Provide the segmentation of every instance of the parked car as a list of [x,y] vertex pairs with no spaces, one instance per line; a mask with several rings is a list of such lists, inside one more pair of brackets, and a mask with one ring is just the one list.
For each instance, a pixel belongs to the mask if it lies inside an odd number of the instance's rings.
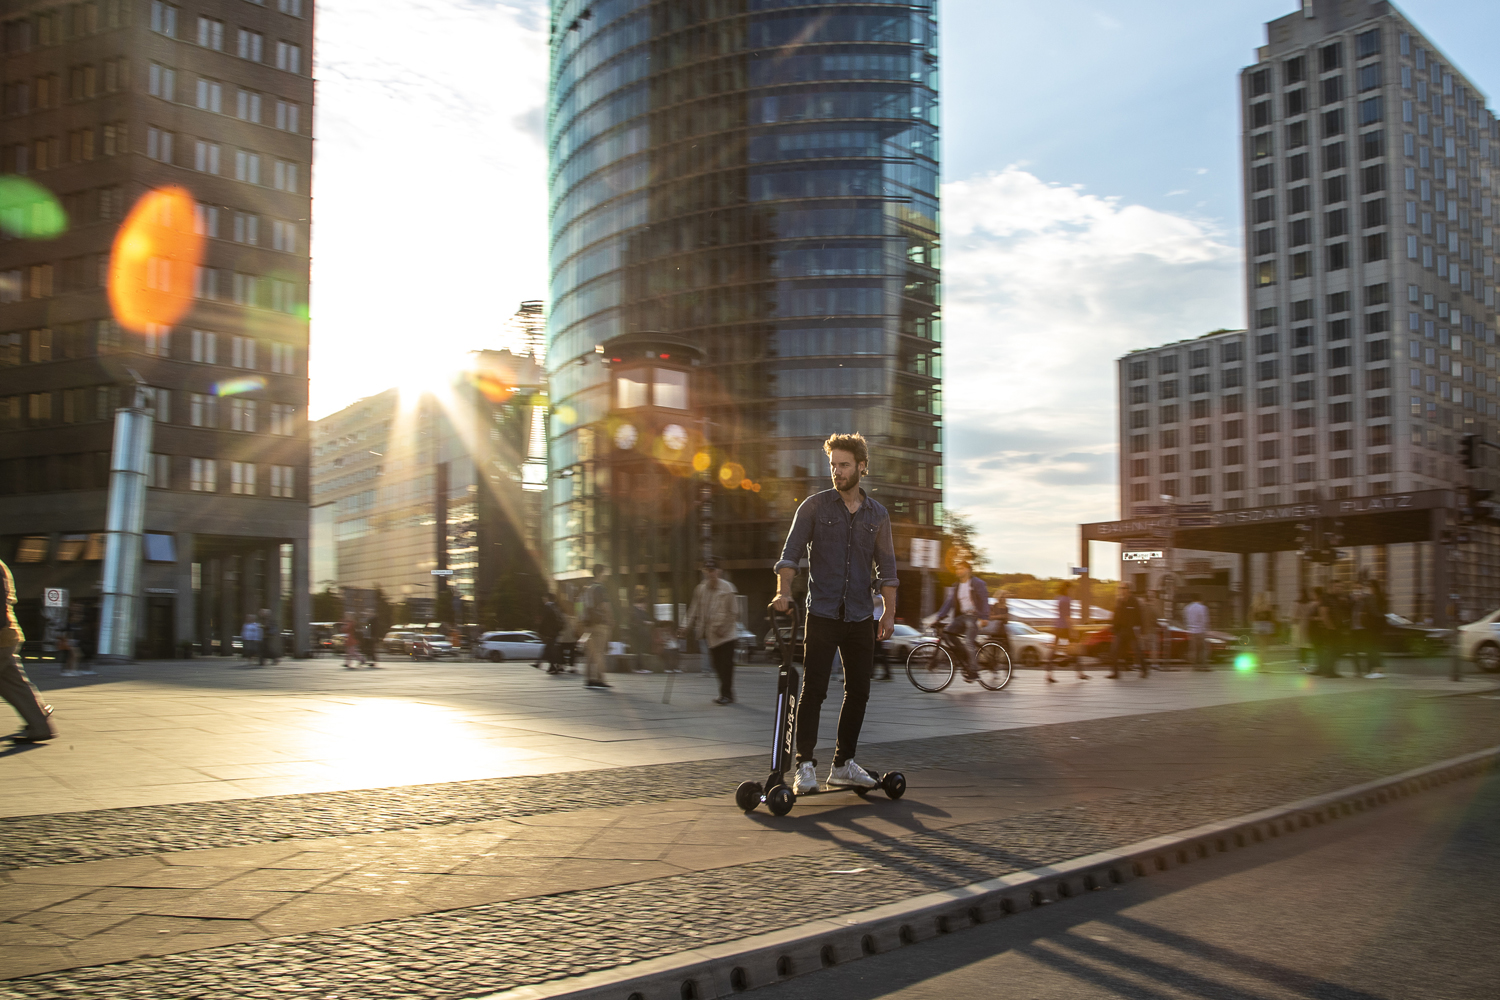
[[457,658],[458,651],[446,636],[434,633],[418,635],[410,642],[410,654],[413,659],[436,659],[440,657]]
[[508,660],[537,662],[546,645],[537,633],[530,631],[492,631],[481,634],[477,646],[477,652],[480,657],[496,663]]
[[1449,642],[1453,634],[1452,630],[1425,626],[1393,613],[1388,613],[1385,617],[1387,626],[1383,635],[1382,647],[1385,653],[1431,656],[1441,655],[1447,651]]
[[752,661],[761,644],[757,636],[741,623],[736,623],[735,654],[735,662],[747,663]]
[[797,617],[795,626],[784,624],[768,629],[763,641],[763,646],[770,660],[774,663],[780,663],[780,657],[777,647],[777,632],[779,631],[784,641],[791,642],[792,658],[794,662],[802,662],[805,640],[803,618]]
[[[1114,635],[1112,625],[1106,625],[1085,635],[1081,641],[1083,655],[1107,661],[1112,655]],[[1210,630],[1207,634],[1208,658],[1210,662],[1218,662],[1228,658],[1235,641],[1234,635]],[[1167,659],[1187,661],[1188,633],[1186,629],[1174,624],[1168,627],[1169,636]]]
[[904,664],[914,646],[928,638],[919,630],[909,625],[898,623],[893,626],[893,632],[890,638],[883,641],[882,645],[886,655],[893,664],[899,665]]
[[[1008,641],[1008,648],[1013,664],[1033,668],[1050,658],[1052,646],[1057,642],[1056,636],[1050,633],[1042,632],[1023,622],[1009,621],[1006,626]],[[992,621],[983,631],[984,634],[993,636],[998,634],[998,623]]]
[[1458,627],[1459,654],[1462,659],[1472,662],[1482,671],[1489,673],[1500,672],[1500,610],[1496,610],[1474,622]]
[[384,651],[397,654],[404,655],[411,652],[413,643],[420,637],[420,633],[403,630],[394,630],[386,633],[381,643]]

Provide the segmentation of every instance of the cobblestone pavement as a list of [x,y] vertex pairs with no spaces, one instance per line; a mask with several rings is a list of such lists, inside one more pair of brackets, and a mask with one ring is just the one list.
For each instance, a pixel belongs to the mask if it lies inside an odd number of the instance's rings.
[[[0,818],[0,869],[363,833],[518,817],[617,804],[623,801],[666,801],[730,793],[741,780],[762,778],[768,760],[763,756],[630,767],[556,775],[526,776],[364,790]],[[1201,745],[1227,729],[1246,731],[1306,714],[1298,701],[1281,700],[1224,705],[1200,709],[892,742],[867,748],[860,758],[872,768],[914,771],[948,767],[964,768],[1045,757],[1082,739],[1096,746],[1169,739]]]
[[900,747],[903,755],[927,752],[927,767],[1002,766],[1016,754],[1046,754],[1077,739],[1170,745],[1186,761],[1211,751],[1304,739],[1312,750],[1296,764],[1267,766],[1250,750],[1241,773],[1166,785],[944,830],[841,846],[809,856],[782,858],[604,888],[542,896],[0,982],[0,997],[162,998],[233,997],[466,997],[596,970],[745,936],[1052,862],[1364,781],[1494,743],[1497,702],[1472,698],[1425,699],[1373,692],[1354,698],[1241,706],[1026,731]]

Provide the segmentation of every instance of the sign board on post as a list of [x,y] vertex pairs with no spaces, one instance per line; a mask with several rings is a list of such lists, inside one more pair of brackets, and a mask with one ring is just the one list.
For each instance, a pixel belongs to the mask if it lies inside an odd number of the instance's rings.
[[65,588],[46,588],[44,592],[44,606],[50,608],[69,608],[69,590]]
[[1148,562],[1155,559],[1159,559],[1163,558],[1163,552],[1160,550],[1136,550],[1122,552],[1122,561],[1127,562]]
[[913,538],[911,542],[911,551],[910,562],[913,568],[922,569],[936,569],[941,567],[941,540],[928,538]]
[[454,575],[454,570],[450,569],[435,569],[431,571],[431,575],[446,577]]

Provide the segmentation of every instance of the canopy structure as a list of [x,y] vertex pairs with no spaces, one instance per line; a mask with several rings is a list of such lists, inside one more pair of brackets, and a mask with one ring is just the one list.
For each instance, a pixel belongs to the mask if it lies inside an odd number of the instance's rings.
[[[1080,567],[1088,570],[1092,540],[1123,544],[1125,551],[1146,551],[1152,548],[1238,553],[1241,558],[1241,580],[1247,579],[1250,554],[1301,550],[1320,539],[1337,536],[1336,546],[1371,546],[1449,540],[1447,532],[1460,505],[1460,495],[1455,490],[1439,489],[1359,497],[1308,501],[1234,510],[1204,511],[1187,504],[1163,506],[1142,517],[1080,525]],[[1432,592],[1445,595],[1449,591],[1449,559],[1437,558],[1432,563]],[[1437,601],[1434,608],[1436,624],[1449,625],[1447,601]]]

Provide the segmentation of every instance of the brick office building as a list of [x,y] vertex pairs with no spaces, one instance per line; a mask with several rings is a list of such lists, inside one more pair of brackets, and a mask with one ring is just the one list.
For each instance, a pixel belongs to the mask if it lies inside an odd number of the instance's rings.
[[[0,84],[4,87],[0,173],[24,177],[52,192],[66,215],[66,228],[46,239],[27,232],[23,215],[0,215],[6,238],[0,242],[0,552],[12,566],[29,614],[46,586],[69,587],[75,605],[91,610],[98,596],[113,416],[137,376],[153,388],[156,422],[151,451],[138,653],[166,656],[188,644],[226,650],[246,612],[268,607],[305,647],[307,612],[307,321],[309,186],[312,159],[312,0],[199,0],[181,5],[139,0],[68,3],[22,0],[8,4],[0,30]],[[186,188],[197,202],[196,225],[207,247],[194,282],[195,303],[176,325],[132,333],[115,323],[104,284],[110,251],[121,220],[143,193],[169,184]]]

